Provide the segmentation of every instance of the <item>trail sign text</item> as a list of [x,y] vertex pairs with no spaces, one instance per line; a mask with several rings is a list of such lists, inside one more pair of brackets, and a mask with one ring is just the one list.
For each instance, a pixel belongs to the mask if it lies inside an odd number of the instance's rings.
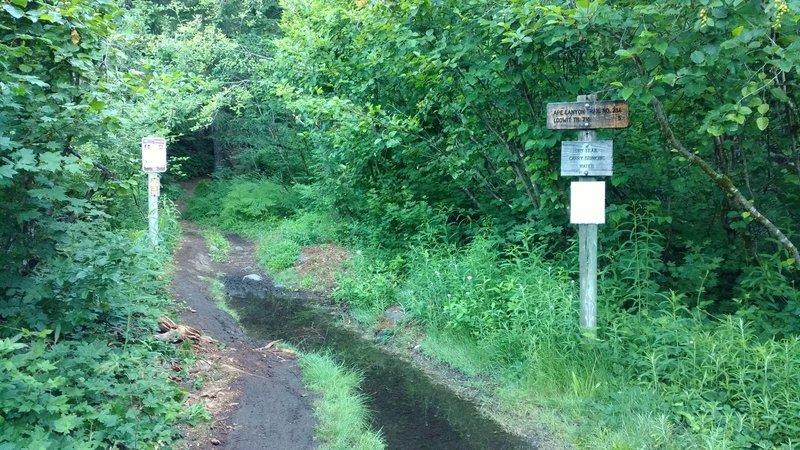
[[561,154],[561,176],[611,176],[613,172],[613,141],[606,140],[604,141],[562,141]]
[[151,173],[166,172],[167,168],[166,146],[166,142],[164,138],[154,137],[144,137],[141,142],[142,150],[142,168],[144,172]]
[[624,101],[605,101],[601,102],[575,102],[547,103],[547,129],[576,129],[580,130],[589,129],[618,128],[628,128],[628,103]]

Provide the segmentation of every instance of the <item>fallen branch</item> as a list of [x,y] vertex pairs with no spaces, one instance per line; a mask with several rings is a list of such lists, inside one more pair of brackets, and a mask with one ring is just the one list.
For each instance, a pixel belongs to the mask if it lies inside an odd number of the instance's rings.
[[181,325],[177,324],[166,316],[159,317],[159,328],[161,333],[154,336],[157,339],[168,342],[179,342],[187,340],[190,340],[196,343],[202,342],[213,343],[218,343],[215,339],[203,334],[200,330],[189,326]]

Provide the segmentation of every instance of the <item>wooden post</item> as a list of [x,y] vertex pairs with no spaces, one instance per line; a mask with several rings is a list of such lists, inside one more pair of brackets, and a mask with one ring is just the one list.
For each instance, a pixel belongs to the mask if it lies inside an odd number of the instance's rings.
[[[596,335],[597,299],[597,270],[598,224],[578,224],[579,239],[580,301],[580,324],[586,334],[592,337]],[[596,133],[594,129],[578,131],[578,141],[596,141]],[[577,95],[577,102],[596,102],[596,95],[591,95]],[[579,177],[579,181],[595,181],[594,177]]]

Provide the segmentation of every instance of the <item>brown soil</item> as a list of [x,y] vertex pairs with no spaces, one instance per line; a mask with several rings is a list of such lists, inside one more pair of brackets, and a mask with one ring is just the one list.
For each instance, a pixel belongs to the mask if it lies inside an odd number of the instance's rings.
[[210,282],[215,278],[258,274],[266,280],[266,275],[259,271],[253,259],[254,249],[251,243],[235,236],[229,236],[232,248],[229,260],[221,264],[212,262],[208,256],[208,248],[196,225],[188,222],[182,222],[184,232],[182,243],[175,256],[175,273],[172,289],[174,297],[182,305],[181,322],[196,328],[223,345],[217,346],[210,344],[196,346],[198,362],[190,371],[204,381],[201,388],[192,391],[189,403],[202,402],[211,414],[212,421],[186,430],[184,448],[212,448],[241,450],[258,449],[314,449],[313,430],[315,423],[312,413],[312,399],[302,384],[299,370],[291,353],[282,351],[267,343],[250,338],[235,319],[217,308],[209,293]]
[[318,246],[307,246],[302,248],[300,257],[300,261],[295,268],[298,274],[311,276],[314,281],[314,285],[319,287],[326,292],[330,292],[335,288],[336,283],[332,275],[342,270],[342,266],[350,259],[350,255],[347,250],[334,244],[326,244]]

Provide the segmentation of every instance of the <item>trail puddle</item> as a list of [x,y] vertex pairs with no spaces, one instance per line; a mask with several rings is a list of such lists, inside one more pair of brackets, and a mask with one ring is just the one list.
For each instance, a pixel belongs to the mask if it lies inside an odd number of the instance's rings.
[[522,449],[531,447],[520,439],[505,432],[494,422],[484,418],[473,404],[458,397],[445,387],[431,382],[425,374],[407,362],[382,351],[353,332],[336,326],[331,316],[311,302],[294,298],[280,298],[269,294],[257,295],[230,292],[229,304],[240,313],[242,325],[255,337],[267,340],[283,339],[304,350],[329,350],[348,366],[354,367],[363,372],[362,391],[366,394],[375,429],[381,429],[389,449]]

